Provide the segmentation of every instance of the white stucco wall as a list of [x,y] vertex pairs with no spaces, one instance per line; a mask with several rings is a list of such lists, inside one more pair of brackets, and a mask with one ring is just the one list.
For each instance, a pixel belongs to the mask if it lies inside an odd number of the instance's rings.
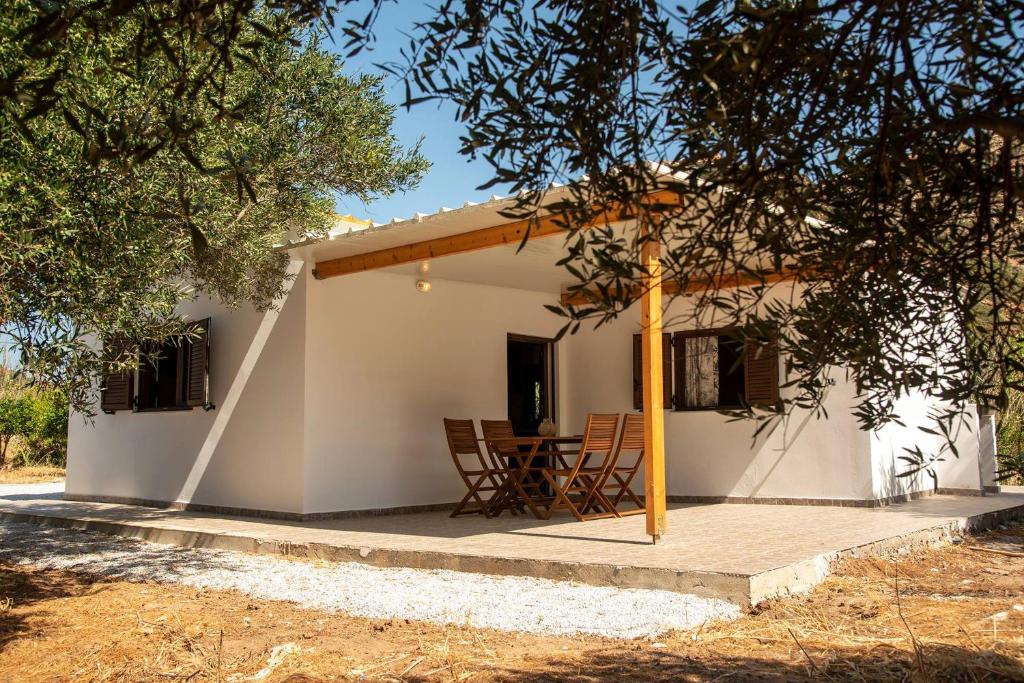
[[[435,279],[430,294],[418,293],[410,276],[370,272],[309,283],[307,338],[305,508],[308,513],[428,504],[458,500],[465,492],[449,456],[442,426],[443,417],[504,419],[507,415],[506,358],[508,332],[552,338],[559,328],[559,319],[542,307],[553,299],[549,294]],[[565,384],[572,362],[561,347],[558,362],[561,385]]]
[[[707,496],[864,499],[871,497],[872,476],[867,434],[858,429],[848,410],[854,391],[837,372],[837,385],[831,388],[825,403],[829,416],[828,421],[798,413],[754,441],[755,426],[750,422],[734,421],[714,411],[665,411],[667,492],[675,496]],[[572,370],[568,401],[573,419],[569,431],[578,431],[587,412],[632,412],[632,334],[639,331],[639,306],[634,306],[624,317],[595,331],[585,327],[568,341]],[[687,301],[677,300],[666,310],[665,321],[681,316]],[[681,325],[667,331],[689,328]]]
[[[67,489],[70,494],[184,502],[285,512],[312,513],[445,503],[457,500],[465,492],[447,453],[442,417],[505,418],[507,333],[552,337],[563,321],[544,309],[552,294],[436,279],[429,295],[417,292],[412,277],[376,271],[317,281],[296,261],[299,274],[279,311],[263,314],[250,309],[228,311],[204,300],[183,307],[193,318],[212,316],[211,394],[215,411],[98,414],[92,424],[71,416]],[[930,479],[896,479],[902,445],[934,446],[915,426],[927,412],[923,400],[908,397],[900,408],[907,427],[891,425],[875,435],[860,430],[849,410],[855,399],[853,387],[838,370],[825,402],[829,419],[797,413],[754,441],[752,423],[730,421],[716,412],[665,412],[668,493],[677,496],[866,499],[931,488]],[[557,343],[558,420],[562,433],[579,433],[588,412],[632,412],[632,334],[639,330],[637,305],[619,320],[595,330],[588,325]],[[940,465],[940,487],[979,488],[978,444],[981,433],[976,429],[961,433],[961,457]],[[676,318],[688,305],[680,299],[666,311],[666,321]]]
[[997,489],[1000,485],[997,476],[998,467],[997,456],[997,431],[995,415],[990,412],[980,412],[978,417],[979,425],[979,458],[982,484],[989,489]]
[[[112,415],[98,413],[91,424],[78,414],[70,416],[67,488],[69,494],[181,502],[301,513],[303,498],[303,399],[305,336],[305,278],[300,274],[279,310],[263,313],[247,308],[230,311],[205,299],[183,305],[182,312],[196,319],[211,316],[210,396],[217,409],[142,413],[120,411]],[[301,269],[301,263],[292,263],[293,269]]]
[[[891,423],[871,435],[871,449],[875,472],[875,497],[881,497],[932,490],[936,487],[964,491],[980,491],[984,485],[982,481],[982,434],[975,406],[968,406],[952,429],[956,452],[949,448],[945,436],[926,432],[921,428],[938,431],[938,427],[930,416],[938,405],[916,392],[897,401],[895,411],[901,424]],[[899,458],[908,455],[906,449],[919,448],[926,458],[939,457],[929,468],[934,472],[934,478],[925,471],[909,476],[897,476],[908,469],[909,464]]]

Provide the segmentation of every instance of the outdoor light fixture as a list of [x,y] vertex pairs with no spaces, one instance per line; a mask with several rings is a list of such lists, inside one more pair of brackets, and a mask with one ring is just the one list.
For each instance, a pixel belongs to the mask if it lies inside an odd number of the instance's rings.
[[431,292],[431,283],[426,277],[429,272],[430,266],[429,261],[424,260],[419,267],[419,272],[421,276],[416,282],[415,285],[418,292],[425,293]]

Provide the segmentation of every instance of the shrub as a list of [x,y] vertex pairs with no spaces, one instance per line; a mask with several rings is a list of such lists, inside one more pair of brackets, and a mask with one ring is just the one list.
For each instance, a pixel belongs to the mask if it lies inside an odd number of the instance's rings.
[[0,468],[18,462],[23,465],[34,464],[47,464],[63,466],[66,460],[68,412],[67,394],[61,389],[31,381],[13,368],[6,353],[0,347]]
[[1019,392],[1011,391],[1006,407],[1000,412],[998,425],[997,444],[1000,452],[998,456],[998,480],[1008,484],[1019,484],[1024,482],[1024,395]]
[[68,401],[65,393],[58,390],[41,391],[33,397],[31,422],[26,437],[26,448],[22,455],[25,460],[35,463],[46,463],[59,466],[64,466],[66,459],[68,417]]
[[34,430],[35,400],[28,392],[0,396],[0,468],[6,466],[7,456],[12,440],[16,437],[28,437]]

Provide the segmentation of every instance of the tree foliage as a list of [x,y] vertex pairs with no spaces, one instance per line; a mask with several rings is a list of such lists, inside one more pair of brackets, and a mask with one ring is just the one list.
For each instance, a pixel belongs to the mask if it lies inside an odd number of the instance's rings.
[[66,395],[59,388],[33,385],[14,371],[8,364],[9,358],[6,353],[0,353],[0,470],[12,462],[14,453],[12,446],[16,438],[20,440],[18,454],[24,462],[35,462],[46,461],[62,465],[66,457],[68,410]]
[[[10,7],[6,18],[15,20],[4,36],[14,60],[5,62],[0,73],[0,101],[5,109],[6,123],[20,127],[23,134],[32,138],[31,120],[52,110],[73,118],[92,155],[129,164],[139,163],[166,146],[191,147],[191,137],[221,117],[230,116],[233,103],[227,93],[237,64],[257,65],[261,48],[294,39],[294,30],[319,23],[330,24],[335,10],[342,0],[36,0]],[[83,78],[83,66],[121,74],[127,80],[142,84],[159,77],[160,92],[154,92],[144,112],[121,112],[104,108],[95,97],[93,78]],[[100,53],[85,61],[66,50],[66,41],[100,39]],[[191,103],[204,98],[217,114],[211,119],[208,111],[192,110]],[[119,35],[122,40],[105,42],[110,35]],[[93,115],[82,120],[83,110]]]
[[[938,0],[710,1],[678,8],[650,0],[448,0],[412,31],[403,59],[385,66],[408,83],[408,104],[438,99],[454,102],[469,131],[462,141],[462,152],[487,159],[494,171],[488,183],[507,183],[522,192],[521,211],[533,209],[550,183],[579,180],[563,209],[572,257],[564,264],[579,289],[598,290],[589,304],[561,308],[572,331],[584,320],[608,321],[632,303],[645,274],[639,250],[647,239],[660,242],[665,275],[683,290],[737,276],[750,277],[762,286],[714,291],[693,296],[694,317],[737,323],[751,336],[778,335],[789,382],[780,411],[799,406],[817,410],[836,368],[845,368],[859,389],[856,413],[866,429],[897,419],[896,400],[919,391],[952,409],[940,411],[946,430],[963,402],[1005,405],[1007,388],[1020,387],[1021,356],[1017,351],[1024,287],[1019,268],[1024,244],[1020,207],[1024,165],[1024,6],[1017,2]],[[642,231],[623,233],[606,224],[584,230],[611,201],[639,216]],[[770,273],[794,273],[803,296],[774,300]],[[373,47],[372,21],[348,21],[351,48]],[[644,199],[667,184],[676,196],[654,207]],[[927,466],[929,455],[908,454],[918,468]]]
[[[298,27],[280,12],[252,8],[252,3],[117,3],[61,3],[61,12],[74,14],[46,44],[45,59],[33,52],[39,17],[35,5],[17,0],[0,9],[0,68],[16,96],[3,100],[0,144],[0,331],[12,338],[31,377],[40,381],[65,382],[73,405],[88,406],[91,383],[108,360],[123,365],[129,358],[102,358],[93,340],[120,336],[140,345],[182,330],[174,311],[181,299],[204,293],[233,306],[247,301],[265,309],[282,290],[287,256],[273,247],[290,236],[323,234],[333,221],[332,208],[336,192],[366,199],[403,190],[416,184],[428,165],[417,149],[403,150],[391,133],[393,108],[384,101],[380,77],[343,75],[340,59],[322,47],[322,29]],[[21,97],[41,80],[54,80],[45,108],[39,96]],[[204,17],[154,19],[162,12],[188,5]],[[217,46],[230,37],[228,54]],[[107,17],[94,8],[108,5]]]
[[13,438],[26,436],[31,433],[33,410],[33,404],[30,396],[22,394],[17,396],[8,396],[0,397],[0,469],[6,465],[8,452]]

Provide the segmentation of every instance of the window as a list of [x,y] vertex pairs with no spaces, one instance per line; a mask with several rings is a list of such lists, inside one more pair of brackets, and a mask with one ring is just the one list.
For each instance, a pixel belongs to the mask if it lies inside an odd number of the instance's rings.
[[[114,373],[105,376],[101,396],[101,409],[108,413],[132,409],[139,412],[170,410],[189,410],[194,407],[213,408],[209,401],[209,339],[210,319],[193,323],[193,335],[170,338],[151,351],[150,358],[141,360],[137,373]],[[125,342],[109,342],[107,355],[114,358],[116,353],[124,353]]]
[[747,405],[774,406],[778,398],[778,365],[776,347],[768,341],[759,343],[748,340],[746,345],[736,329],[714,329],[707,330],[676,332],[673,339],[675,362],[676,410],[705,410],[741,408]]
[[175,337],[164,342],[157,347],[150,350],[149,357],[141,359],[138,371],[138,390],[136,398],[136,410],[142,411],[181,409],[190,409],[185,400],[185,345],[183,338]]

